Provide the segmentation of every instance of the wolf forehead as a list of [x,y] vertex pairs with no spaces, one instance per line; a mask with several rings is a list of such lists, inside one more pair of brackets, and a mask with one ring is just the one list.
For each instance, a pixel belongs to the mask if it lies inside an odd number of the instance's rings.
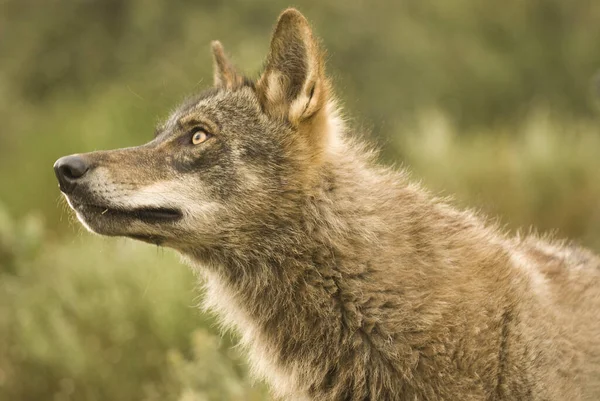
[[198,122],[203,118],[209,119],[220,130],[228,123],[233,121],[232,117],[241,118],[249,118],[263,114],[254,82],[247,78],[245,78],[237,88],[229,89],[216,87],[208,89],[187,98],[173,110],[167,119],[156,127],[155,136],[177,129],[181,129],[191,123]]

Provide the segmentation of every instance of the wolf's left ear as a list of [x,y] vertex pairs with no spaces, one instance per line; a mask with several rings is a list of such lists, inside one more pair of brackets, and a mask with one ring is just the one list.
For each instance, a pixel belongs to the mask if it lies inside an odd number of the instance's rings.
[[242,84],[244,78],[237,71],[231,62],[230,62],[225,53],[223,47],[219,41],[214,41],[211,43],[214,65],[214,85],[215,87],[231,89]]
[[328,84],[324,75],[323,56],[319,47],[313,36],[308,22],[304,16],[297,10],[291,8],[284,11],[279,18],[271,41],[270,50],[264,71],[257,83],[257,91],[266,112],[275,117],[288,119],[292,124],[297,125],[313,116],[324,107],[327,101]]

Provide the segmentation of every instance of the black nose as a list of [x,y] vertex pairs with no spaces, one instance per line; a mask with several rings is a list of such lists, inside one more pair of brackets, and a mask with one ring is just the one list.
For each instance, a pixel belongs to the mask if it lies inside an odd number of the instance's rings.
[[54,170],[59,183],[60,190],[65,193],[69,193],[72,192],[76,185],[78,180],[89,170],[89,166],[81,156],[75,155],[63,157],[57,160],[54,165]]

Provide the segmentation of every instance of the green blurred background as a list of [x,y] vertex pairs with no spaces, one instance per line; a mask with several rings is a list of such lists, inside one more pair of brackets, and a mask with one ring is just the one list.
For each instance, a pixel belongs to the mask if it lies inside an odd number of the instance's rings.
[[220,337],[214,319],[196,309],[199,295],[195,278],[171,251],[123,240],[97,238],[83,231],[62,203],[52,170],[53,161],[65,154],[141,144],[151,138],[154,126],[185,96],[212,84],[209,41],[219,38],[236,63],[251,75],[257,73],[265,56],[273,23],[283,7],[296,6],[309,18],[328,51],[328,68],[351,125],[382,148],[382,161],[406,167],[436,193],[454,196],[458,205],[471,205],[495,217],[512,230],[535,226],[600,251],[600,2],[588,0],[512,0],[482,2],[477,0],[389,1],[299,0],[292,4],[279,1],[0,0],[0,116],[5,124],[0,129],[0,400],[266,400],[264,388],[248,379],[246,365],[231,336]]

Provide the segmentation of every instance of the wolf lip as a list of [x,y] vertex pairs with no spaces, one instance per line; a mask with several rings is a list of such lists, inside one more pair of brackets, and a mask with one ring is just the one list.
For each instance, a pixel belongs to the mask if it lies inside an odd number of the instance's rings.
[[111,217],[131,217],[146,221],[172,221],[177,220],[182,217],[181,211],[177,209],[164,207],[158,207],[154,208],[150,207],[127,209],[117,208],[113,208],[95,205],[87,205],[88,208],[104,216]]

